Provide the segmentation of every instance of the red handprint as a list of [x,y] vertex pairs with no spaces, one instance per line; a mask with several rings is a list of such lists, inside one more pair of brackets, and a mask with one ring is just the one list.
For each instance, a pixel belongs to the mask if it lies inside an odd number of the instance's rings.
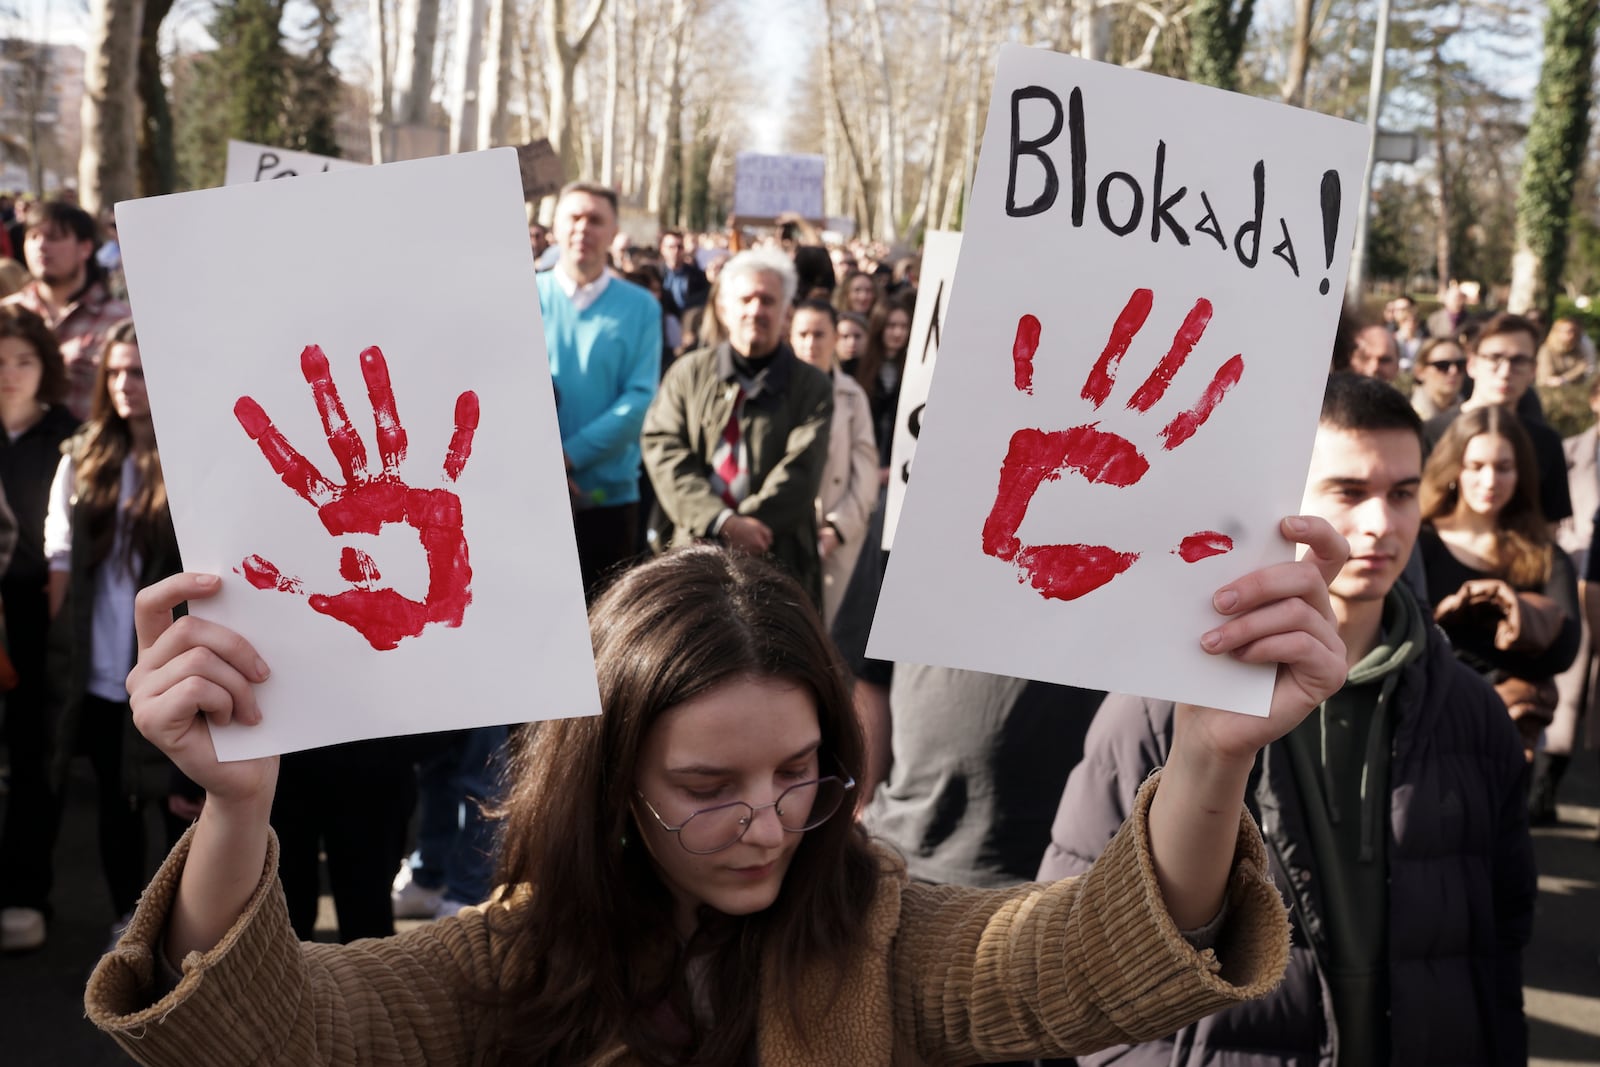
[[[1072,601],[1107,584],[1138,560],[1141,554],[1099,545],[1069,544],[1026,546],[1016,536],[1032,499],[1042,484],[1071,469],[1090,482],[1127,488],[1140,480],[1149,469],[1149,461],[1128,439],[1089,423],[1058,432],[1021,428],[1012,435],[1001,471],[996,500],[983,528],[984,553],[1014,564],[1042,597]],[[1103,352],[1089,374],[1081,394],[1097,410],[1110,396],[1117,366],[1148,317],[1153,301],[1151,289],[1136,289],[1117,318]],[[1128,409],[1145,413],[1159,401],[1205,331],[1213,313],[1210,302],[1200,298],[1188,313],[1166,354],[1128,402]],[[1164,450],[1173,450],[1193,436],[1243,374],[1243,357],[1236,354],[1220,367],[1194,407],[1178,414],[1160,431]],[[1040,341],[1041,325],[1033,315],[1020,317],[1013,349],[1016,389],[1032,395],[1033,358]],[[1185,537],[1173,552],[1189,563],[1232,550],[1232,540],[1222,533],[1204,531]]]
[[[391,588],[373,589],[380,576],[373,560],[365,552],[346,546],[341,552],[341,575],[356,587],[333,595],[309,594],[312,609],[352,626],[377,650],[394,649],[402,639],[419,635],[430,622],[459,627],[469,602],[471,573],[459,497],[449,489],[415,489],[403,483],[398,469],[406,454],[407,438],[399,420],[385,358],[376,346],[361,353],[361,366],[374,415],[381,473],[370,473],[365,447],[349,420],[321,348],[311,344],[301,354],[301,369],[315,400],[330,447],[344,475],[344,485],[333,484],[290,444],[252,397],[241,397],[234,406],[235,416],[287,487],[313,506],[327,531],[335,537],[356,533],[376,534],[387,524],[406,524],[417,530],[429,567],[428,591],[422,602],[410,599]],[[467,390],[456,399],[454,431],[444,463],[445,478],[454,483],[469,458],[480,414],[477,393]],[[240,571],[255,587],[304,594],[304,585],[256,554],[244,559]]]

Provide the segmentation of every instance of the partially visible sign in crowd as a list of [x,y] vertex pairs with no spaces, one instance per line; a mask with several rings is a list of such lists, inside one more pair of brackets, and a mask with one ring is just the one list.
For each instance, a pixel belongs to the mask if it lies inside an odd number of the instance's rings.
[[267,180],[328,172],[366,165],[348,160],[234,140],[229,140],[227,147],[224,185],[246,184]]
[[920,262],[920,279],[899,398],[892,449],[891,470],[885,506],[883,550],[891,549],[912,468],[913,456],[921,430],[961,244],[961,234],[939,231],[926,232]]
[[789,212],[810,220],[822,220],[823,213],[824,157],[819,155],[773,155],[754,153],[738,153],[735,165],[734,213],[743,221],[773,220]]

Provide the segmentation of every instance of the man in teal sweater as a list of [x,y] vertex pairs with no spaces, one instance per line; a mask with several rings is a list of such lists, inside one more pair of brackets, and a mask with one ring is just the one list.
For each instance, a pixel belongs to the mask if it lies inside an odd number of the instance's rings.
[[608,272],[606,253],[618,229],[617,200],[614,189],[578,181],[563,188],[555,211],[554,234],[562,256],[554,269],[536,275],[551,374],[557,397],[557,415],[572,496],[576,542],[586,595],[592,596],[608,573],[634,555],[639,529],[640,429],[660,378],[662,308],[649,292]]

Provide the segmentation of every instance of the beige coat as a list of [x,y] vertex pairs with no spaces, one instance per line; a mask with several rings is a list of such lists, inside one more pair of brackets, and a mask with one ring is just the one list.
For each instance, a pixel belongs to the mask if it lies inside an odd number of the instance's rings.
[[[1164,1036],[1226,1005],[1267,992],[1281,980],[1288,959],[1289,929],[1283,905],[1269,878],[1264,844],[1252,820],[1242,813],[1219,953],[1197,951],[1175,930],[1154,874],[1147,820],[1156,777],[1142,788],[1130,817],[1089,873],[1063,882],[989,890],[909,883],[901,863],[884,853],[885,873],[858,953],[841,973],[824,967],[800,976],[798,1030],[785,1000],[762,993],[757,1040],[761,1067],[959,1064],[1066,1054]],[[276,840],[256,891],[238,922],[210,952],[189,954],[176,989],[156,1000],[154,963],[186,856],[187,837],[158,872],[121,943],[98,964],[86,991],[87,1016],[143,1064],[269,1067],[368,1064],[461,1067],[489,1062],[494,1013],[468,991],[496,984],[505,969],[504,911],[532,906],[527,894],[388,938],[344,946],[295,942],[275,872]],[[632,1067],[639,1059],[620,1047],[593,1063]]]
[[1573,665],[1556,677],[1560,698],[1554,719],[1545,732],[1546,749],[1555,755],[1569,755],[1578,747],[1600,748],[1600,717],[1592,713],[1600,687],[1600,661],[1593,638],[1591,618],[1596,612],[1600,592],[1582,581],[1594,531],[1593,518],[1600,505],[1600,472],[1596,455],[1600,437],[1595,426],[1563,441],[1573,515],[1557,524],[1557,541],[1571,558],[1580,582],[1584,611],[1582,639]]
[[831,627],[853,570],[866,543],[867,533],[879,496],[878,454],[870,403],[863,389],[848,375],[833,370],[834,407],[826,462],[816,504],[819,534],[824,525],[832,524],[842,542],[823,562],[823,611],[825,622]]

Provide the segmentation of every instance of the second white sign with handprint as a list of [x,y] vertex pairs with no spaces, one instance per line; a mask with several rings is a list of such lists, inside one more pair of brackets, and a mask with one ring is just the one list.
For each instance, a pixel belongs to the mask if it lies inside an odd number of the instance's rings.
[[[365,738],[596,713],[599,708],[515,155],[503,150],[124,203],[117,212],[163,466],[185,568],[224,575],[224,592],[195,608],[249,638],[274,670],[260,692],[263,724],[216,731],[219,755],[237,759]],[[418,204],[452,204],[447,226],[408,226]]]
[[1020,47],[1003,49],[926,417],[870,644],[871,655],[1266,713],[1274,673],[1204,654],[1198,638],[1219,621],[1209,604],[1216,588],[1256,567],[1292,557],[1276,526],[1298,506],[1347,268],[1354,202],[1366,152],[1365,130],[1346,122],[1229,93]]

